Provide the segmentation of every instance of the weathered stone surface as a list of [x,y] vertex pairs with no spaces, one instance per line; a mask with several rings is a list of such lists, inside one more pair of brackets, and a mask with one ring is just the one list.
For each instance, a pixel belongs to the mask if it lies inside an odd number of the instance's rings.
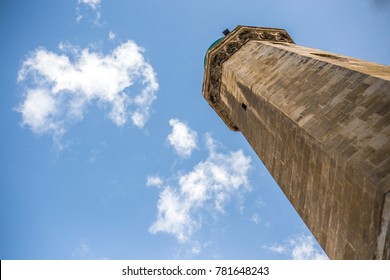
[[[231,130],[241,131],[328,255],[331,259],[389,259],[389,207],[385,202],[390,188],[390,67],[385,66],[295,45],[285,30],[247,27],[240,26],[208,52],[203,89],[203,95]],[[219,60],[214,57],[224,58]]]

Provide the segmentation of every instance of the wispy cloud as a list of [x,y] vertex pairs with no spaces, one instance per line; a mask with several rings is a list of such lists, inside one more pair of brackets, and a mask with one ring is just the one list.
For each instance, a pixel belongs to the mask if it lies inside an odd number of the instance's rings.
[[[115,125],[123,126],[130,118],[135,126],[142,128],[148,119],[151,106],[156,97],[156,92],[159,86],[153,68],[144,58],[142,49],[134,41],[129,41],[120,45],[107,55],[87,49],[80,50],[69,44],[60,44],[58,53],[49,51],[42,47],[33,51],[23,63],[18,75],[18,82],[22,83],[25,87],[23,98],[17,109],[22,115],[22,125],[29,127],[34,133],[50,133],[56,138],[60,138],[66,131],[70,124],[83,119],[87,107],[96,104],[102,109],[109,108],[108,116]],[[130,87],[139,87],[138,93],[134,94],[136,90],[132,90],[130,95]]]
[[289,238],[282,244],[276,244],[269,246],[264,246],[264,248],[272,252],[285,255],[294,260],[325,260],[329,258],[318,248],[316,246],[314,238],[308,235],[296,235]]
[[95,16],[94,23],[99,25],[99,21],[101,17],[101,13],[100,9],[101,5],[101,0],[78,0],[78,4],[76,10],[76,21],[79,22],[86,17],[87,11],[89,8],[94,14],[94,18]]
[[271,246],[265,246],[265,248],[272,252],[281,254],[286,253],[287,249],[286,246],[280,245],[273,245]]
[[95,10],[100,6],[101,2],[101,0],[78,0],[79,5],[80,4],[84,4],[87,5],[93,9]]
[[94,260],[98,259],[103,260],[107,260],[108,258],[102,255],[99,255],[94,252],[84,241],[80,243],[80,245],[73,250],[72,254],[76,259],[87,260]]
[[[165,186],[160,193],[157,208],[158,211],[156,220],[152,225],[149,230],[153,234],[160,232],[164,232],[175,236],[180,243],[189,242],[193,233],[202,227],[202,220],[206,218],[207,212],[212,211],[218,213],[223,213],[225,204],[232,196],[249,189],[248,174],[251,167],[251,161],[250,157],[245,156],[241,150],[234,152],[222,153],[217,151],[217,145],[211,135],[206,134],[206,146],[208,150],[208,156],[205,160],[198,163],[192,170],[187,173],[180,175],[176,183],[177,184]],[[198,245],[194,250],[194,254],[200,249]]]
[[91,257],[92,250],[91,249],[91,248],[84,243],[82,243],[76,248],[72,254],[74,256],[81,259],[87,259]]
[[116,38],[116,34],[114,32],[110,31],[108,34],[109,41],[110,40],[114,40]]
[[148,176],[147,179],[146,185],[149,186],[155,186],[159,187],[163,185],[163,179],[159,176]]
[[189,157],[197,146],[197,133],[188,127],[186,123],[181,121],[177,119],[172,119],[168,122],[172,127],[172,131],[167,138],[169,143],[181,157]]
[[261,220],[260,215],[257,213],[253,213],[251,217],[251,221],[256,224],[260,224]]

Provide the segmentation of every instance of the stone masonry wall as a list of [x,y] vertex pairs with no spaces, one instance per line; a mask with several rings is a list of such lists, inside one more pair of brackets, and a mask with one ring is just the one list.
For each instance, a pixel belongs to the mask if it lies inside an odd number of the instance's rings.
[[[377,239],[381,229],[381,219],[385,194],[390,191],[390,75],[383,71],[384,67],[373,64],[369,67],[363,67],[360,61],[286,43],[251,41],[243,46],[227,60],[223,64],[220,102],[229,112],[230,116],[256,152],[328,255],[331,259],[367,259],[382,258],[383,249]],[[389,240],[388,229],[384,236]]]

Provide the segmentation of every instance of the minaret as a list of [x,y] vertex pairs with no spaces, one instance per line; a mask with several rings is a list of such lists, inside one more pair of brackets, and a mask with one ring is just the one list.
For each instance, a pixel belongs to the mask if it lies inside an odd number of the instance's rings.
[[333,259],[390,259],[390,67],[296,45],[285,30],[280,29],[239,26],[211,46],[206,55],[203,88],[203,96],[230,129],[241,132],[250,144],[329,257]]

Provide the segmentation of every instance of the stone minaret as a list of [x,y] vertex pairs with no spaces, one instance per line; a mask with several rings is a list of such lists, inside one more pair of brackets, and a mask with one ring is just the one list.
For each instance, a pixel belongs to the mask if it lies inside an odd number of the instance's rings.
[[239,26],[219,41],[211,46],[206,55],[203,90],[203,96],[231,130],[241,131],[327,254],[332,259],[390,259],[390,67],[296,45],[284,29],[276,29]]

